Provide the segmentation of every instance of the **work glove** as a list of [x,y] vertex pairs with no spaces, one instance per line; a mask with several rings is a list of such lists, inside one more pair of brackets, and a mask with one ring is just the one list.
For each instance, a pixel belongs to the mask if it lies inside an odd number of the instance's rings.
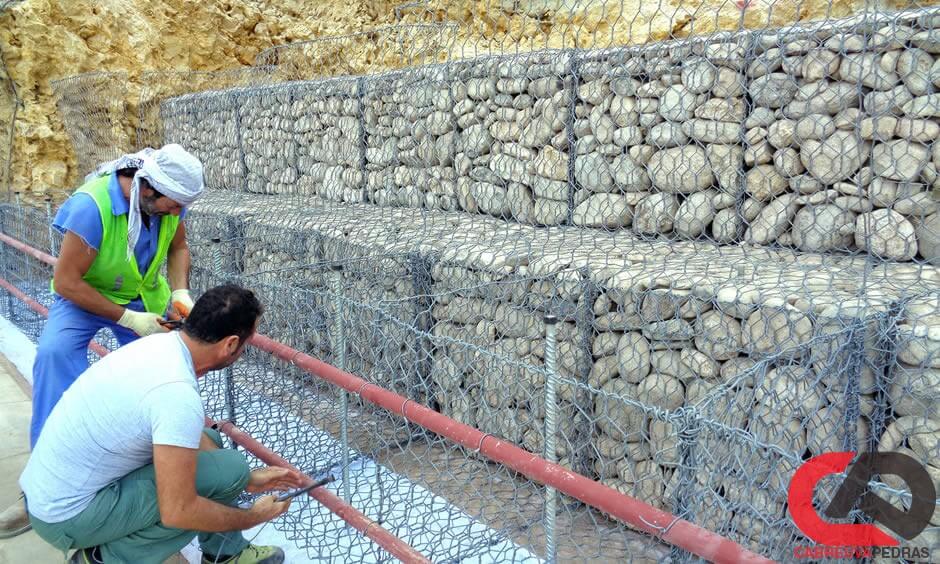
[[147,312],[139,312],[128,309],[125,309],[124,313],[117,322],[120,326],[125,327],[133,331],[137,334],[142,337],[160,332],[165,332],[169,330],[160,324],[163,319],[159,316],[155,314]]
[[194,302],[188,289],[176,289],[171,294],[171,305],[174,315],[169,316],[174,319],[180,318],[184,319],[188,317],[194,305]]

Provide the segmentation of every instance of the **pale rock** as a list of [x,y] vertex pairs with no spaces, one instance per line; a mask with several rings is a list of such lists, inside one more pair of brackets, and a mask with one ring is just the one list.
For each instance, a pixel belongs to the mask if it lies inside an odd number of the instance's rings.
[[531,179],[533,192],[536,197],[544,198],[561,201],[567,201],[569,193],[569,186],[567,182],[556,180],[551,180],[540,176],[536,176]]
[[628,126],[616,129],[613,134],[613,143],[620,147],[629,147],[642,144],[643,142],[643,129],[637,126]]
[[[781,307],[761,307],[749,315],[744,325],[744,346],[757,353],[770,354],[793,355],[799,352],[799,348],[809,342],[813,334],[813,325],[811,320],[806,314],[788,306]],[[774,382],[769,376],[765,381]]]
[[822,141],[808,140],[803,143],[800,149],[800,157],[805,167],[812,175],[825,184],[830,184],[851,177],[866,162],[868,145],[860,140],[856,135],[845,131],[838,131]]
[[572,220],[575,225],[587,227],[620,228],[631,225],[633,214],[633,208],[628,204],[628,200],[619,194],[594,194],[575,208],[572,215]]
[[568,210],[568,206],[567,202],[539,198],[535,200],[535,205],[533,213],[533,220],[536,224],[543,225],[557,225],[563,222],[567,218]]
[[716,379],[719,375],[719,366],[717,362],[704,353],[694,349],[685,348],[680,351],[680,361],[691,373],[700,378],[708,380]]
[[773,165],[759,165],[749,170],[746,176],[746,183],[747,191],[756,199],[762,201],[767,201],[776,196],[786,191],[788,184],[787,180]]
[[792,100],[798,88],[797,84],[793,78],[783,73],[774,72],[752,80],[748,91],[755,105],[776,109],[784,106]]
[[499,154],[494,156],[490,162],[489,167],[496,175],[505,180],[523,183],[527,180],[526,167],[524,162],[514,157],[504,154]]
[[614,95],[608,111],[611,117],[617,125],[623,127],[634,126],[639,123],[640,112],[637,102],[637,98],[630,96],[624,96]]
[[879,54],[871,53],[852,53],[843,56],[839,69],[839,75],[842,80],[851,83],[860,83],[864,86],[877,90],[889,90],[898,84],[899,78],[895,72],[883,70],[879,64]]
[[708,164],[705,150],[695,145],[665,149],[654,153],[649,161],[648,168],[654,186],[666,192],[689,193],[702,190],[712,185],[714,178],[711,168]]
[[706,92],[712,89],[715,84],[718,77],[718,68],[711,62],[706,59],[699,57],[687,59],[682,62],[681,77],[682,84],[693,94],[698,94]]
[[694,329],[688,321],[681,319],[672,319],[666,321],[656,322],[645,325],[642,329],[643,335],[649,339],[653,343],[665,341],[687,341],[694,338]]
[[591,129],[600,144],[606,144],[612,143],[614,139],[614,134],[617,128],[613,120],[608,115],[598,115],[596,118],[593,112],[589,121],[591,125]]
[[845,251],[850,249],[854,239],[854,231],[856,214],[832,204],[814,206],[807,206],[798,211],[794,218],[791,233],[794,245],[804,251],[813,252]]
[[635,212],[634,229],[640,233],[649,234],[666,233],[672,230],[674,218],[680,207],[676,195],[665,193],[655,193],[647,196],[637,205]]
[[740,124],[727,122],[713,121],[702,119],[691,119],[684,122],[681,127],[683,132],[690,137],[702,143],[732,144],[740,140],[741,132],[741,128]]
[[796,149],[788,147],[775,152],[773,159],[774,165],[777,171],[785,177],[790,178],[802,174],[805,169],[800,159],[799,154]]
[[896,125],[895,134],[899,138],[914,142],[922,143],[926,144],[931,143],[940,136],[940,124],[934,121],[928,120],[921,120],[906,118],[899,118]]
[[639,115],[639,125],[644,128],[648,129],[655,125],[664,121],[663,117],[658,113],[644,113]]
[[901,416],[910,416],[921,417],[940,412],[940,369],[932,368],[918,368],[898,363],[892,373],[893,379],[890,384],[888,392],[895,413]]
[[735,357],[742,348],[742,333],[740,322],[734,318],[716,311],[709,311],[700,316],[695,323],[695,344],[698,349],[711,358],[717,360],[727,360]]
[[740,73],[727,67],[718,67],[716,80],[712,89],[712,95],[719,98],[733,98],[743,96],[745,89],[745,83],[744,76]]
[[790,120],[779,120],[770,125],[767,131],[767,141],[777,148],[783,148],[791,146],[795,144],[796,121]]
[[[800,86],[795,96],[795,101],[784,109],[784,113],[801,113],[800,117],[811,114],[819,114],[834,115],[846,108],[858,108],[862,99],[857,85],[844,82],[833,82],[825,80],[816,82],[809,82]],[[793,106],[801,102],[803,106]]]
[[470,79],[466,82],[467,94],[469,98],[477,100],[487,100],[497,95],[496,80],[492,78],[480,78],[478,79]]
[[594,413],[602,413],[606,415],[596,421],[599,429],[614,439],[622,441],[642,426],[645,420],[645,412],[640,408],[624,402],[622,398],[636,399],[637,395],[637,385],[622,378],[613,378],[602,387],[601,392],[595,396]]
[[934,60],[931,54],[915,47],[902,50],[897,60],[897,72],[903,82],[910,92],[916,96],[927,94],[931,87],[930,72],[934,64]]
[[679,208],[676,214],[674,222],[674,229],[680,235],[687,238],[695,238],[701,235],[711,223],[715,214],[715,209],[712,202],[713,194],[706,192],[698,192],[689,195]]
[[848,196],[840,195],[831,200],[833,204],[843,209],[853,211],[857,213],[866,213],[872,211],[873,207],[872,203],[867,198],[856,196]]
[[510,122],[496,121],[489,126],[489,132],[492,137],[500,141],[507,142],[514,142],[521,136],[522,132],[517,122]]
[[913,95],[902,85],[887,91],[873,91],[864,95],[863,102],[865,108],[868,113],[874,115],[893,114],[900,113],[903,106],[913,100]]
[[831,117],[821,114],[814,114],[799,119],[796,123],[794,131],[794,135],[798,141],[812,139],[816,140],[823,139],[835,133],[836,129],[835,122]]
[[909,260],[917,254],[917,243],[913,225],[900,214],[895,211],[887,209],[879,209],[857,216],[855,230],[855,244],[860,248],[886,260]]
[[751,166],[766,164],[772,162],[774,152],[774,148],[767,140],[762,140],[757,143],[747,145],[744,152],[744,161],[746,165]]
[[628,77],[619,77],[611,80],[609,87],[612,92],[618,96],[624,97],[636,95],[636,91],[639,87],[641,83],[636,79]]
[[646,142],[659,148],[665,148],[674,147],[687,144],[689,140],[684,130],[685,124],[673,122],[664,122],[651,127],[646,137]]
[[715,210],[721,210],[735,205],[737,200],[736,195],[725,192],[717,192],[712,199],[712,204]]
[[930,94],[917,97],[905,103],[901,107],[902,111],[909,117],[916,118],[933,118],[940,117],[940,93],[936,94]]
[[796,202],[797,195],[793,194],[787,194],[773,200],[765,207],[761,211],[751,223],[745,234],[745,239],[748,243],[765,245],[771,243],[787,231],[799,206]]
[[500,217],[509,215],[510,209],[507,200],[507,192],[506,188],[492,184],[480,182],[475,182],[470,186],[471,193],[480,210],[486,213]]
[[674,85],[667,88],[665,92],[659,97],[658,112],[666,120],[679,122],[687,120],[692,117],[697,104],[697,97],[684,86],[680,85]]
[[[544,117],[533,120],[521,130],[518,140],[523,146],[535,148],[545,145],[553,136],[555,132],[550,121]],[[505,141],[507,139],[500,139]]]
[[543,98],[549,98],[557,92],[561,91],[564,86],[562,80],[556,77],[544,77],[531,80],[527,88],[527,93],[536,99]]
[[744,123],[744,127],[749,131],[758,128],[765,128],[774,123],[776,119],[774,111],[768,108],[756,107],[751,109],[750,113],[748,114]]
[[567,155],[557,150],[550,146],[542,147],[542,149],[534,161],[534,173],[543,177],[556,180],[567,180],[568,174]]
[[744,222],[733,207],[723,209],[719,210],[716,214],[712,224],[712,233],[713,237],[716,242],[726,244],[735,241],[738,237],[738,233]]
[[740,192],[742,184],[742,178],[740,174],[744,152],[740,145],[720,145],[712,144],[706,146],[705,151],[707,160],[718,184],[726,193],[736,195]]
[[924,191],[925,187],[921,185],[912,183],[900,183],[880,177],[876,177],[869,186],[868,191],[868,195],[873,204],[879,207],[890,207],[899,199],[906,198]]
[[618,372],[621,378],[628,382],[639,383],[650,373],[650,357],[651,351],[649,341],[641,334],[637,332],[627,332],[622,335],[617,343]]
[[609,165],[607,161],[603,156],[596,153],[592,153],[582,157],[578,157],[575,161],[575,178],[583,188],[587,189],[594,192],[610,192],[614,187],[613,177],[611,175]]
[[936,28],[932,27],[929,29],[915,34],[910,40],[915,46],[932,54],[940,54],[940,45],[937,44],[940,42],[940,31]]
[[936,212],[938,208],[938,200],[935,194],[926,192],[922,192],[907,197],[901,198],[893,204],[892,209],[897,212],[908,217],[909,220],[914,221],[919,217],[925,217]]
[[940,213],[934,213],[920,222],[915,231],[919,250],[921,255],[926,261],[935,266],[940,266]]
[[856,132],[863,115],[858,108],[847,108],[840,111],[835,115],[834,120],[837,130]]
[[699,105],[693,112],[695,117],[708,120],[728,122],[735,122],[740,128],[740,122],[744,120],[746,109],[744,103],[740,98],[736,99],[712,98]]
[[928,148],[922,144],[912,143],[902,139],[875,144],[872,149],[872,167],[875,174],[891,179],[910,182],[916,180],[919,176],[921,171],[928,161],[930,156]]
[[791,190],[801,194],[813,194],[823,190],[824,185],[816,179],[809,175],[803,175],[791,177],[788,182]]
[[613,162],[610,166],[610,171],[618,189],[628,192],[641,192],[649,190],[652,184],[648,174],[646,168],[639,164],[630,155],[622,155],[615,158]]
[[838,70],[841,60],[840,55],[827,49],[813,49],[806,54],[802,59],[801,73],[804,80],[809,81],[815,81],[833,77]]
[[860,138],[868,140],[885,141],[893,139],[897,124],[897,118],[890,116],[880,116],[875,118],[868,117],[861,120],[858,130]]
[[600,105],[603,101],[610,93],[609,83],[605,80],[595,80],[581,85],[578,89],[579,98],[593,105]]

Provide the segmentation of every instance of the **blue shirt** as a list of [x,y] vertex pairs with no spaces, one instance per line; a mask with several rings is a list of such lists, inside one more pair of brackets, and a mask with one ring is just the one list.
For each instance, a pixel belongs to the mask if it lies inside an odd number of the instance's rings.
[[[76,192],[58,209],[52,226],[63,234],[68,230],[80,237],[86,244],[94,249],[99,251],[103,236],[103,227],[98,207],[91,195],[83,192]],[[142,221],[140,235],[133,250],[140,274],[146,273],[156,255],[159,241],[160,217],[151,217],[148,225]],[[117,175],[112,175],[108,188],[111,201],[111,212],[116,216],[129,213],[129,203],[120,186]],[[185,216],[185,207],[180,217]]]

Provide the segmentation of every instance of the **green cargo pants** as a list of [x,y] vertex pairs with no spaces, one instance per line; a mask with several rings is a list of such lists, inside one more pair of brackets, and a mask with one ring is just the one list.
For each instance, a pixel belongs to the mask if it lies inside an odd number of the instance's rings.
[[[150,464],[134,471],[98,492],[90,505],[77,515],[65,521],[51,524],[30,516],[33,528],[40,537],[62,551],[100,546],[105,563],[159,564],[185,546],[198,534],[201,547],[204,553],[215,555],[237,554],[249,544],[239,531],[224,533],[203,533],[166,527],[161,524],[158,506],[154,466]],[[196,488],[199,495],[227,505],[232,505],[247,485],[250,470],[245,456],[234,450],[221,448],[215,451],[199,451],[196,476]],[[221,447],[221,436],[213,429],[205,429],[206,434]]]

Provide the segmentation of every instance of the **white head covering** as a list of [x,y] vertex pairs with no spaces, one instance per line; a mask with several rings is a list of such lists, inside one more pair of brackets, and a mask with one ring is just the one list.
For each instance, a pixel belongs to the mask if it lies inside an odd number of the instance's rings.
[[203,167],[200,161],[178,144],[169,144],[158,150],[146,148],[139,152],[125,155],[116,160],[101,164],[95,172],[87,176],[85,181],[126,168],[138,168],[133,180],[129,200],[128,227],[128,257],[132,257],[141,231],[141,215],[139,205],[140,181],[145,178],[152,188],[183,206],[190,206],[195,202],[204,190]]

